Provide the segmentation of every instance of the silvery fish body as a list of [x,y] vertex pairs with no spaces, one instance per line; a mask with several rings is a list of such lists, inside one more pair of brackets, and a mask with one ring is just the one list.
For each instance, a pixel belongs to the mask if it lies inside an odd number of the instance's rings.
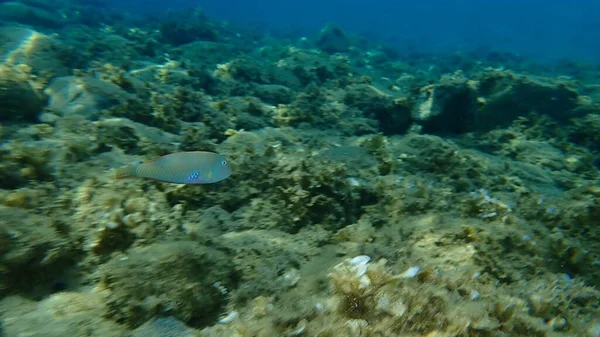
[[190,152],[179,152],[170,154],[151,160],[121,168],[116,171],[116,178],[137,177],[148,178],[166,182],[181,184],[205,184],[214,183],[225,179],[231,175],[231,168],[227,159],[223,156],[217,153],[198,151],[192,151]]

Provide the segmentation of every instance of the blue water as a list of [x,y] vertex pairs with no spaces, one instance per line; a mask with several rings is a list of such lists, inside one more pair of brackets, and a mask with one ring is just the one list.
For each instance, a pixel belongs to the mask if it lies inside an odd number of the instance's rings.
[[314,36],[326,23],[335,23],[347,32],[361,34],[396,47],[416,51],[467,51],[479,49],[513,52],[543,61],[552,61],[565,58],[587,61],[600,60],[600,19],[600,1],[594,0],[565,1],[561,0],[489,0],[427,0],[423,1],[391,0],[314,0],[294,1],[267,0],[259,1],[235,0],[205,0],[201,1],[183,0],[120,1],[105,0],[110,7],[124,7],[132,11],[149,13],[172,9],[199,7],[211,18],[228,20],[237,24],[246,24],[276,33],[295,33],[299,35]]

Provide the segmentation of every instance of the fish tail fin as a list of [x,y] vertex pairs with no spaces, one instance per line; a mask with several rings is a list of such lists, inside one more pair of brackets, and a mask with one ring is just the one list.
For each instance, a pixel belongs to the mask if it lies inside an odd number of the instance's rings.
[[122,179],[130,177],[135,176],[135,166],[131,165],[130,166],[126,166],[118,169],[115,171],[115,178],[118,179]]

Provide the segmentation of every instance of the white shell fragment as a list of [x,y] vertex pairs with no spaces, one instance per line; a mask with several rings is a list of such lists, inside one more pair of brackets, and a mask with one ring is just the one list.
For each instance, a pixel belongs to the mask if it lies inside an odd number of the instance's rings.
[[[371,285],[371,281],[369,277],[366,275],[362,275],[359,279],[359,289],[366,289]],[[365,271],[366,273],[366,269],[365,267]]]
[[416,276],[420,270],[420,267],[418,266],[415,266],[408,268],[406,271],[399,275],[399,278],[412,278]]
[[367,273],[369,265],[368,264],[371,258],[367,256],[362,255],[353,258],[349,258],[334,266],[332,272],[328,275],[334,282],[339,290],[344,293],[349,293],[353,292],[353,289],[357,288],[363,291],[371,287],[372,282]]
[[219,320],[219,323],[224,324],[230,323],[231,322],[238,318],[239,314],[237,311],[233,311],[228,314],[228,315],[224,317]]
[[347,332],[352,336],[360,336],[364,333],[364,329],[369,325],[367,321],[360,319],[349,319],[345,324],[346,329],[347,327]]
[[350,264],[357,265],[363,265],[368,263],[372,259],[368,256],[364,255],[359,255],[349,260]]
[[301,320],[293,331],[291,331],[289,335],[292,336],[299,336],[303,334],[305,332],[306,328],[307,321],[305,320]]
[[408,308],[401,300],[395,299],[391,296],[385,292],[380,292],[376,297],[376,309],[382,312],[384,312],[392,316],[399,317],[403,316],[406,312]]
[[357,279],[363,276],[366,272],[368,268],[368,264],[371,259],[369,256],[362,255],[353,258],[348,261],[351,266],[351,269]]
[[283,275],[283,279],[285,286],[289,287],[293,287],[297,284],[300,279],[300,274],[298,270],[294,268],[292,268],[287,272]]

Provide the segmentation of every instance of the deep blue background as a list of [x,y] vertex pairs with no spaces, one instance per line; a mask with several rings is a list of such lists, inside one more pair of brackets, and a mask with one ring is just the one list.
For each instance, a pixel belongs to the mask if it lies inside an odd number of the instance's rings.
[[600,0],[420,0],[314,0],[292,1],[270,0],[148,0],[144,1],[130,0],[105,0],[112,7],[125,7],[132,11],[147,12],[194,7],[200,7],[211,18],[228,20],[237,24],[245,24],[277,31],[295,31],[312,38],[326,23],[336,23],[349,33],[365,33],[382,39],[401,48],[416,48],[424,51],[447,50],[467,50],[475,48],[486,48],[499,51],[510,51],[544,60],[555,60],[563,57],[588,61],[600,61]]

